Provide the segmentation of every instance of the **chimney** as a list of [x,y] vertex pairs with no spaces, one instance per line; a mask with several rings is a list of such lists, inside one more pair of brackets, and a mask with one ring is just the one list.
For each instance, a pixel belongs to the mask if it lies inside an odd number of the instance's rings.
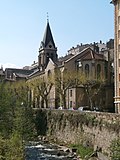
[[95,52],[96,48],[95,50],[96,46],[95,41],[93,44],[93,49]]

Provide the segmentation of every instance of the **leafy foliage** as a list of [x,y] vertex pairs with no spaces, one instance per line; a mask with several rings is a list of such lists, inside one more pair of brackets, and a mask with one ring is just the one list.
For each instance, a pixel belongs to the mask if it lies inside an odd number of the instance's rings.
[[24,145],[22,144],[22,140],[20,134],[16,132],[14,133],[13,133],[9,139],[4,139],[1,135],[0,138],[0,159],[3,160],[9,160],[7,159],[12,160],[17,160],[15,159],[19,160],[23,160],[24,156]]
[[[54,83],[53,78],[54,77],[50,76],[46,79],[44,78],[33,79],[32,81],[28,81],[29,88],[33,90],[34,94],[34,99],[36,98],[38,100],[38,104],[37,104],[39,107],[39,100],[41,96],[43,103],[44,106],[44,101],[47,109],[48,107],[48,96],[50,92],[53,85],[53,81]],[[44,107],[42,106],[41,106],[42,108]]]
[[70,145],[71,148],[76,149],[77,149],[77,154],[79,154],[81,158],[84,158],[92,153],[93,153],[93,149],[88,147],[85,147],[81,144],[74,144]]
[[34,127],[35,128],[34,124],[33,115],[32,111],[31,106],[28,101],[28,88],[25,82],[9,83],[10,82],[5,83],[4,82],[0,83],[0,136],[0,155],[1,159],[5,159],[6,160],[8,159],[13,160],[15,159],[22,160],[23,158],[24,149],[23,151],[24,146],[23,141],[26,140],[24,141],[31,139],[34,135],[35,131]]
[[117,138],[119,139],[114,139],[116,140],[112,141],[110,148],[111,152],[111,160],[120,160],[120,138]]
[[55,83],[56,89],[61,98],[61,103],[64,107],[65,109],[66,107],[66,95],[67,89],[69,89],[71,87],[75,86],[77,74],[74,70],[74,72],[65,70],[62,72],[61,73],[58,69],[57,71],[56,69],[55,80],[54,79]]
[[11,135],[10,139],[7,140],[7,148],[6,152],[5,156],[6,154],[6,159],[17,160],[15,159],[19,160],[23,160],[24,158],[24,145],[22,144],[23,142],[22,143],[22,138],[20,134],[18,132],[15,132]]
[[94,106],[93,101],[95,101],[95,97],[99,96],[99,95],[104,87],[105,83],[105,79],[97,78],[99,79],[94,79],[91,77],[87,77],[84,73],[80,72],[81,73],[78,73],[77,79],[77,83],[78,85],[82,85],[84,88],[85,94],[87,95],[89,103],[90,108],[92,111]]

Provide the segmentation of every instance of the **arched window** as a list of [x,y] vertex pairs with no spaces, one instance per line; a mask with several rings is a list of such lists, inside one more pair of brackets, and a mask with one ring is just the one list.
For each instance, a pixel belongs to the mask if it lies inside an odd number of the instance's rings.
[[48,71],[48,77],[52,76],[51,75],[51,71],[49,69]]
[[47,65],[49,61],[49,57],[50,57],[48,52],[47,54],[46,52],[46,65]]
[[100,78],[101,72],[101,65],[99,63],[97,66],[97,78]]
[[85,73],[88,78],[89,75],[89,64],[86,64],[85,67]]

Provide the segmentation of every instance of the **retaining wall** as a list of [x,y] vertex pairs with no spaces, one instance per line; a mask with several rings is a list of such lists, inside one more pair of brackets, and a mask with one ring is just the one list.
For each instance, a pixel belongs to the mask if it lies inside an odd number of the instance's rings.
[[109,153],[109,148],[112,140],[116,139],[116,138],[120,137],[120,114],[103,113],[93,112],[82,112],[78,111],[60,110],[41,110],[37,109],[39,110],[35,110],[35,119],[36,123],[37,131],[39,135],[43,135],[55,140],[60,143],[70,143],[74,144],[77,143],[81,143],[86,146],[91,146],[95,148],[93,149],[100,148],[103,153]]

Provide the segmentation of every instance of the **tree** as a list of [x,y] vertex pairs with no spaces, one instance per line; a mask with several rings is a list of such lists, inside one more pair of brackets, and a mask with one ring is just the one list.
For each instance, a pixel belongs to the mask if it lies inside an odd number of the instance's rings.
[[2,160],[6,160],[10,159],[14,160],[18,159],[19,160],[23,160],[24,158],[24,150],[25,144],[22,142],[29,140],[35,136],[36,134],[35,126],[34,122],[32,109],[30,104],[28,102],[28,87],[26,83],[27,82],[20,81],[18,82],[4,82],[0,83],[0,159]]
[[9,134],[11,134],[13,126],[13,113],[11,105],[12,107],[12,96],[10,95],[5,83],[3,82],[1,83],[0,84],[0,134],[3,136],[7,138],[8,136],[9,138]]
[[32,136],[35,126],[34,128],[34,123],[32,109],[28,102],[28,87],[25,82],[21,81],[23,82],[14,82],[10,83],[8,82],[1,85],[0,90],[1,90],[0,95],[0,122],[1,120],[0,127],[0,131],[3,136],[7,138],[11,135],[14,130],[18,131],[21,136],[26,140]]
[[[54,83],[52,75],[50,76],[46,78],[44,77],[43,79],[43,77],[38,79],[34,79],[34,80],[28,82],[30,88],[33,89],[34,94],[34,98],[37,98],[38,102],[41,96],[43,104],[43,106],[45,101],[45,105],[47,109],[48,107],[48,96],[51,90]],[[39,103],[38,104],[39,106]]]
[[94,106],[93,102],[96,96],[98,96],[102,90],[105,84],[105,80],[103,79],[98,78],[100,79],[94,79],[86,76],[84,73],[80,72],[78,75],[77,81],[77,85],[82,85],[86,94],[87,95],[90,107],[91,110],[95,109],[94,108]]
[[61,102],[66,110],[67,107],[66,104],[66,92],[69,88],[74,86],[75,84],[76,79],[76,75],[77,75],[75,71],[69,71],[65,69],[63,72],[60,72],[60,70],[56,70],[55,77],[55,86],[58,94],[59,94],[61,98]]
[[19,82],[12,84],[14,85],[11,85],[12,92],[14,99],[15,106],[14,115],[14,122],[13,126],[14,126],[13,130],[17,131],[21,136],[23,140],[27,140],[31,138],[35,135],[35,128],[34,123],[33,114],[31,106],[28,101],[28,87],[26,83],[26,82],[21,81],[23,82]]

